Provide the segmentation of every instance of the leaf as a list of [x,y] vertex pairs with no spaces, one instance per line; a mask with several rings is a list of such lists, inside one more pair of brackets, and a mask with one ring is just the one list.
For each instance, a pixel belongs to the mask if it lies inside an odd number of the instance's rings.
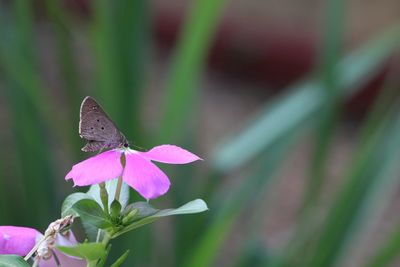
[[106,248],[105,252],[99,260],[97,264],[97,267],[102,267],[104,266],[106,262],[111,249],[112,244],[108,244],[108,246]]
[[68,196],[67,196],[62,205],[61,210],[61,216],[64,217],[68,215],[69,215],[79,216],[72,208],[77,202],[83,199],[93,199],[88,194],[78,192],[80,193],[74,193]]
[[157,217],[162,217],[175,215],[188,214],[199,213],[208,210],[207,204],[201,199],[197,199],[192,201],[191,201],[180,207],[176,209],[169,209],[163,210],[152,216]]
[[[105,182],[106,186],[106,189],[108,193],[108,198],[109,208],[111,208],[111,204],[112,202],[115,198],[115,193],[117,185],[118,179],[115,179]],[[128,203],[129,199],[129,186],[125,183],[123,183],[122,186],[119,201],[121,205],[122,209],[124,209]],[[103,208],[103,206],[102,202],[100,198],[100,192],[99,185],[96,184],[91,186],[87,193],[90,196]]]
[[106,214],[100,206],[95,200],[87,199],[82,199],[73,205],[72,209],[81,217],[82,221],[95,226],[101,229],[103,229],[108,228],[112,226],[111,222],[109,220],[108,214]]
[[[171,216],[175,215],[188,214],[199,213],[208,210],[207,204],[201,199],[196,199],[176,209],[168,209],[159,211],[155,213],[140,220],[134,222],[113,235],[113,239],[114,238],[122,234],[137,228],[153,222],[163,217]],[[145,207],[141,202],[140,206],[142,206],[143,210],[148,211],[143,207]]]
[[100,243],[83,243],[72,247],[62,246],[57,246],[57,249],[61,251],[61,252],[70,256],[76,257],[87,260],[88,261],[93,261],[97,260],[103,256],[106,252],[105,245]]
[[121,265],[126,259],[127,258],[130,251],[128,250],[118,258],[117,261],[116,261],[110,266],[113,267],[117,267],[121,266]]
[[[399,111],[396,106],[391,112],[390,116],[385,116],[377,122],[372,133],[368,133],[368,137],[361,144],[356,152],[353,163],[350,165],[349,172],[344,184],[327,216],[326,221],[323,226],[323,230],[310,258],[306,263],[307,266],[334,266],[338,260],[340,253],[349,246],[349,242],[348,235],[354,239],[365,222],[366,214],[371,214],[371,210],[364,210],[364,205],[368,204],[368,199],[372,196],[373,190],[388,182],[388,179],[396,179],[398,176],[398,163],[400,159],[400,124]],[[382,195],[378,198],[380,202],[385,200]],[[386,195],[389,190],[385,190]]]
[[[213,168],[222,172],[227,172],[238,168],[253,160],[257,156],[277,142],[282,136],[294,131],[297,132],[309,126],[315,117],[322,109],[328,99],[321,93],[323,85],[317,76],[312,79],[292,86],[286,89],[286,93],[272,102],[267,103],[263,109],[246,125],[244,125],[242,132],[225,140],[217,146],[213,153]],[[338,78],[337,85],[340,92],[340,99],[345,99],[350,95],[359,89],[361,85],[369,81],[369,78],[373,78],[375,72],[381,68],[383,64],[397,47],[399,43],[400,35],[400,27],[397,25],[386,32],[346,57],[340,60],[335,69]]]
[[232,189],[227,195],[222,196],[223,198],[213,200],[214,206],[216,206],[215,213],[211,213],[212,220],[207,224],[207,228],[203,230],[200,238],[187,254],[186,258],[180,266],[191,267],[212,266],[215,258],[218,254],[218,252],[241,214],[245,208],[250,206],[251,202],[263,195],[276,170],[282,162],[289,149],[293,144],[295,138],[293,135],[298,133],[294,133],[281,139],[280,142],[275,144],[272,148],[275,154],[263,153],[256,163],[256,167],[254,173],[244,179],[237,187]]
[[160,131],[158,137],[160,143],[166,141],[170,142],[179,138],[181,134],[187,130],[188,121],[191,121],[193,113],[187,111],[193,110],[199,93],[198,79],[203,70],[206,57],[214,34],[218,26],[218,22],[227,1],[223,0],[202,0],[198,1],[194,1],[194,5],[191,9],[183,28],[182,33],[176,47],[167,85],[165,97],[165,102],[161,106],[165,108],[159,113],[162,114]]
[[30,266],[22,257],[15,255],[0,255],[0,266],[5,267],[28,267]]
[[122,207],[121,209],[121,205],[119,201],[115,200],[111,203],[110,209],[110,213],[112,214],[110,214],[112,218],[118,218],[118,217],[120,214]]
[[137,210],[136,216],[135,217],[139,218],[143,218],[154,214],[158,212],[159,210],[152,207],[149,203],[145,202],[136,202],[127,206],[125,210],[124,209],[124,214],[128,214],[133,210]]
[[85,235],[86,233],[86,238],[91,242],[95,242],[97,238],[99,231],[99,229],[95,226],[86,222],[87,221],[81,221],[82,225],[84,229]]

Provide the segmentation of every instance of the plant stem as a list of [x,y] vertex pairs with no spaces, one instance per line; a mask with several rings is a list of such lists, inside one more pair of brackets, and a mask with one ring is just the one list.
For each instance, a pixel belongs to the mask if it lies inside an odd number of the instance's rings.
[[121,191],[122,185],[122,177],[121,175],[118,179],[118,181],[115,193],[115,200],[119,201]]
[[106,232],[105,231],[104,237],[102,241],[102,245],[103,244],[106,246],[111,239],[111,236]]
[[97,243],[100,241],[101,233],[102,230],[100,229],[98,229],[96,240],[96,244]]
[[104,211],[108,214],[109,214],[108,199],[108,191],[107,193],[105,182],[103,182],[99,184],[100,190],[100,197],[103,205]]

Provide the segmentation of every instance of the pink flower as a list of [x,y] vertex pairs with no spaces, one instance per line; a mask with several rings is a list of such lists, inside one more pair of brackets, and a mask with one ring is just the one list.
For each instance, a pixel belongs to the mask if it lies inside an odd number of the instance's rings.
[[[65,176],[66,180],[73,179],[75,185],[82,186],[95,184],[120,177],[122,176],[123,181],[140,193],[145,199],[153,199],[166,193],[170,187],[170,182],[166,174],[157,167],[152,161],[170,164],[185,164],[202,159],[190,152],[177,146],[171,145],[162,145],[153,148],[149,151],[145,152],[136,151],[128,148],[110,150],[90,158],[73,166],[71,171]],[[121,155],[125,153],[126,163],[124,168],[121,163]]]
[[21,256],[27,255],[31,249],[35,246],[36,242],[42,237],[41,233],[34,229],[25,227],[5,226],[0,226],[0,254],[13,254]]
[[[59,250],[55,249],[54,252],[56,254],[57,258],[59,261],[61,266],[78,267],[86,267],[87,265],[86,261],[85,260],[66,255],[60,252]],[[60,234],[57,235],[56,241],[56,245],[63,246],[74,246],[78,243],[75,238],[71,231],[70,231],[68,236],[64,236]],[[54,267],[59,266],[55,260],[53,256],[47,260],[43,259],[41,259],[39,263],[39,267]]]
[[[22,256],[22,257],[28,254],[38,242],[42,239],[43,235],[35,229],[26,227],[6,226],[0,226],[0,254],[12,254]],[[61,266],[80,267],[86,266],[86,261],[68,256],[62,253],[55,249],[54,252],[57,256],[60,262]],[[56,245],[69,246],[73,246],[77,244],[77,241],[71,231],[68,236],[57,234]],[[39,267],[54,267],[58,266],[53,256],[47,260],[41,259],[39,263]]]

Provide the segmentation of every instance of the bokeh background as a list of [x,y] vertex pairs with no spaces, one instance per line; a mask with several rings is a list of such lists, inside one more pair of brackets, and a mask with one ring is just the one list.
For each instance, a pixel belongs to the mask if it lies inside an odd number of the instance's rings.
[[[147,149],[162,143],[177,144],[198,153],[205,161],[177,168],[162,166],[173,180],[170,192],[152,203],[158,207],[177,207],[195,198],[203,198],[209,204],[210,212],[164,220],[113,241],[112,260],[124,249],[132,249],[125,266],[177,266],[192,267],[215,266],[258,267],[400,266],[400,169],[400,73],[398,52],[400,41],[400,3],[394,0],[368,1],[350,0],[252,0],[133,1],[81,0],[39,1],[13,0],[0,3],[0,225],[23,225],[45,230],[48,223],[60,217],[60,206],[64,198],[76,189],[63,178],[74,163],[87,157],[80,149],[84,143],[78,136],[79,105],[85,95],[91,95],[97,99],[136,148]],[[141,198],[132,190],[133,201]]]

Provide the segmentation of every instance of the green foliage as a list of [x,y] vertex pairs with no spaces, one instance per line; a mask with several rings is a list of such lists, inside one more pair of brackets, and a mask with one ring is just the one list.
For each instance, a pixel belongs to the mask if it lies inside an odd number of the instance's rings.
[[5,267],[26,267],[30,266],[22,257],[15,255],[0,255],[0,266]]
[[78,201],[74,204],[72,208],[79,216],[83,221],[96,227],[102,229],[110,228],[112,226],[112,222],[110,220],[109,214],[106,214],[99,204],[94,200],[88,199],[83,199]]
[[[246,122],[237,121],[237,132],[227,133],[222,140],[213,142],[214,149],[211,155],[204,155],[205,163],[209,164],[210,172],[203,170],[200,186],[195,182],[196,174],[189,169],[169,171],[174,187],[170,194],[151,203],[138,201],[138,196],[129,192],[129,186],[123,184],[119,201],[114,201],[117,180],[106,182],[107,198],[101,199],[99,185],[92,186],[87,193],[73,193],[64,200],[61,211],[62,217],[71,214],[80,218],[90,242],[73,247],[59,247],[65,253],[87,259],[90,266],[122,266],[122,261],[128,266],[181,266],[200,267],[222,265],[220,259],[223,248],[230,245],[231,236],[236,235],[239,227],[241,248],[237,253],[237,266],[311,267],[318,266],[337,266],[345,258],[351,258],[351,248],[360,246],[360,237],[390,199],[390,191],[399,186],[398,173],[400,129],[397,100],[400,96],[395,93],[378,100],[375,108],[354,134],[359,141],[344,174],[344,181],[331,206],[323,206],[321,199],[332,157],[333,141],[339,128],[342,104],[375,76],[400,44],[400,26],[396,25],[344,56],[342,51],[347,9],[346,1],[327,1],[319,63],[312,74],[285,89],[283,93],[271,99]],[[226,2],[222,0],[195,1],[184,21],[165,84],[165,93],[158,108],[161,115],[157,132],[146,132],[142,126],[149,114],[144,114],[143,103],[148,96],[144,86],[148,77],[148,64],[153,47],[150,36],[152,7],[149,1],[91,1],[91,18],[78,20],[57,1],[48,0],[38,7],[29,1],[18,0],[0,4],[0,95],[4,110],[6,138],[1,138],[0,165],[0,220],[2,224],[27,225],[42,229],[58,214],[58,206],[71,189],[69,184],[61,182],[70,165],[85,157],[79,150],[81,146],[77,131],[79,104],[83,96],[89,93],[99,98],[118,126],[135,145],[147,147],[158,143],[197,144],[200,139],[196,134],[196,113],[202,108],[199,100],[202,92],[199,82],[211,43]],[[316,136],[312,139],[313,153],[301,211],[295,219],[298,225],[281,250],[274,250],[259,240],[263,230],[260,221],[271,218],[262,200],[275,190],[275,175],[289,152],[301,137],[308,136],[310,132]],[[367,267],[386,267],[393,263],[400,253],[399,228],[397,224],[388,239],[383,242],[368,262]],[[42,19],[50,30],[48,52],[51,58],[55,58],[54,71],[60,75],[61,86],[53,88],[44,75],[38,46]],[[213,208],[203,216],[184,218],[172,218],[167,231],[146,227],[144,231],[139,228],[168,216],[207,211],[205,202],[198,199],[179,208],[165,210],[154,208],[161,202],[175,205],[188,196],[203,197]],[[20,257],[1,255],[0,266],[29,266]],[[89,56],[93,73],[82,72],[80,56]],[[240,176],[237,183],[226,183],[233,175]],[[128,248],[135,252],[133,257],[127,258],[128,252],[119,255]],[[385,84],[395,92],[399,83]],[[76,49],[76,38],[85,49]],[[36,17],[35,10],[47,15]],[[8,203],[14,203],[16,207],[10,208]]]
[[79,258],[84,259],[89,262],[96,261],[102,257],[105,253],[106,252],[105,247],[105,245],[100,243],[83,243],[72,247],[62,246],[57,246],[57,249],[64,253],[64,254]]
[[79,216],[79,215],[73,208],[74,205],[79,201],[84,199],[93,200],[91,196],[85,193],[81,193],[77,192],[79,193],[74,193],[68,196],[67,197],[64,201],[61,208],[61,216],[64,217],[70,215]]
[[122,265],[122,264],[126,259],[127,258],[130,251],[128,250],[120,256],[111,266],[112,267],[118,267]]
[[136,219],[138,220],[134,220],[116,233],[113,233],[113,237],[121,236],[120,235],[133,230],[137,228],[156,221],[161,218],[169,216],[198,213],[208,210],[206,203],[200,199],[196,199],[176,209],[156,210],[151,205],[144,203],[134,204],[134,210],[137,209],[138,211]]
[[[118,181],[117,179],[114,179],[109,181],[105,182],[105,187],[108,193],[108,199],[109,207],[110,207],[115,198],[115,194]],[[129,186],[125,183],[123,183],[121,190],[119,201],[123,209],[125,207],[129,201]],[[87,193],[87,194],[93,198],[95,200],[103,207],[103,204],[100,198],[100,193],[99,186],[97,185],[92,185]]]
[[115,200],[111,203],[110,210],[110,214],[112,219],[117,219],[120,214],[122,207],[120,203],[118,202],[120,201]]
[[163,107],[161,124],[158,136],[159,142],[172,142],[182,138],[182,134],[186,133],[189,129],[184,127],[193,119],[195,114],[196,100],[199,95],[197,83],[204,65],[208,49],[211,43],[212,37],[218,24],[219,18],[225,3],[225,0],[196,0],[191,10],[186,22],[175,52],[175,56],[172,62],[172,67],[166,90],[165,103]]

